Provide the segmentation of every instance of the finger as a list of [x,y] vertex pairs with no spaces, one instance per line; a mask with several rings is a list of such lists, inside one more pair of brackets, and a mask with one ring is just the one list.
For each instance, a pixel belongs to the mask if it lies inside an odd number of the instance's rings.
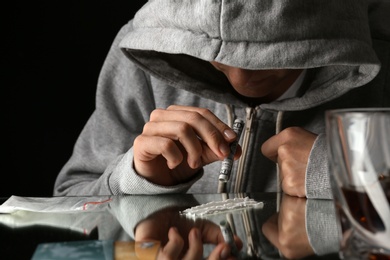
[[[208,243],[214,244],[216,245],[221,243],[225,243],[225,240],[223,236],[221,231],[220,226],[212,222],[208,222],[203,224],[203,227],[199,228],[203,231],[201,233],[203,242]],[[242,241],[238,236],[234,235],[234,239],[236,246],[238,250],[241,250],[243,246],[243,242]]]
[[202,166],[201,163],[202,149],[201,140],[197,136],[193,128],[188,124],[184,122],[175,121],[163,122],[148,122],[144,127],[143,131],[143,135],[152,136],[159,136],[164,137],[180,142],[184,148],[188,155],[187,160],[189,166],[194,169]]
[[317,135],[304,129],[300,127],[290,127],[285,129],[278,134],[270,138],[262,144],[261,150],[264,155],[276,163],[277,157],[288,158],[293,154],[295,158],[302,160],[307,159],[310,152],[312,146],[317,136]]
[[[203,242],[212,244],[216,245],[225,242],[225,239],[223,237],[222,232],[220,226],[212,222],[205,222],[200,229],[202,230],[201,234]],[[236,245],[238,250],[241,250],[243,246],[243,242],[242,241],[238,236],[234,235],[234,241]]]
[[217,244],[225,242],[219,225],[218,225],[213,222],[202,222],[200,227],[199,228],[201,231],[201,238],[203,242],[217,245]]
[[229,259],[234,259],[232,255],[231,257],[231,251],[229,245],[225,243],[221,243],[217,245],[210,254],[207,259],[210,260]]
[[[166,160],[168,166],[171,170],[181,163],[183,159],[183,155],[181,151],[177,145],[174,141],[168,138],[156,136],[150,136],[140,135],[135,139],[134,144],[134,157],[143,162],[149,162],[153,160],[161,154]],[[137,162],[135,159],[135,166],[137,170]]]
[[272,216],[263,224],[262,229],[262,231],[266,238],[277,248],[279,248],[280,247],[279,238],[278,216],[278,214],[276,214]]
[[291,157],[286,160],[282,160],[283,156],[278,156],[278,163],[280,170],[280,180],[282,187],[283,191],[287,194],[292,196],[305,197],[306,195],[305,180],[306,170],[307,164],[303,164]]
[[196,228],[192,228],[189,233],[188,240],[189,238],[189,246],[188,250],[185,255],[184,254],[183,260],[202,259],[203,257],[203,246],[201,238],[200,231]]
[[195,112],[200,114],[201,115],[214,125],[223,135],[226,141],[230,142],[236,139],[237,134],[227,125],[222,121],[213,113],[208,109],[204,108],[186,106],[172,105],[167,108],[169,110],[185,110]]
[[168,235],[168,241],[161,251],[161,253],[169,259],[178,259],[179,256],[183,248],[184,244],[184,242],[179,233],[175,227],[171,227],[169,230]]
[[261,147],[261,151],[265,157],[266,157],[275,162],[277,162],[278,152],[279,147],[281,144],[281,140],[280,135],[274,135],[263,143]]
[[225,139],[221,131],[211,122],[198,112],[192,111],[182,110],[178,111],[174,110],[154,110],[151,115],[151,121],[175,121],[184,122],[190,125],[194,130],[197,136],[202,139],[219,158],[224,158],[229,154],[230,150],[228,143]]
[[290,149],[291,145],[285,145],[289,143],[295,144],[293,143],[300,143],[296,141],[299,139],[298,130],[299,132],[298,127],[290,127],[285,129],[279,133],[271,137],[266,141],[263,144],[261,148],[263,155],[275,162],[277,162],[277,159],[279,155],[280,157],[280,152],[290,151]]

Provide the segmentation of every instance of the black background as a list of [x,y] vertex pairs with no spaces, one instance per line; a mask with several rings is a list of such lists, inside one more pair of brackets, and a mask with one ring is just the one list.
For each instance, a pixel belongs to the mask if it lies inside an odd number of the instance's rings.
[[1,41],[2,65],[1,73],[2,109],[2,135],[3,139],[0,187],[0,198],[12,195],[25,196],[51,196],[55,179],[58,173],[70,156],[76,139],[94,108],[96,85],[99,73],[110,46],[118,30],[133,17],[135,12],[147,1],[143,0],[72,0],[70,1],[32,1],[14,2],[2,8],[3,18],[7,18],[1,23],[5,28]]

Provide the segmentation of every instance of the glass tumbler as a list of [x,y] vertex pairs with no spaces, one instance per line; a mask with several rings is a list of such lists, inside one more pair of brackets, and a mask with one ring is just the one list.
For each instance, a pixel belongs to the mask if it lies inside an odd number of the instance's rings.
[[365,108],[363,109],[339,109],[326,111],[326,130],[328,147],[330,180],[338,219],[340,224],[340,258],[345,259],[390,259],[390,124],[390,108]]

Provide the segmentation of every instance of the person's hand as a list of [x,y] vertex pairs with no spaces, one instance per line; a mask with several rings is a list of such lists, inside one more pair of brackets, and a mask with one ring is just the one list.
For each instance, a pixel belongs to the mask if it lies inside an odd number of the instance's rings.
[[306,199],[302,198],[294,197],[284,194],[281,202],[280,211],[276,214],[272,216],[263,224],[262,229],[263,233],[271,243],[277,247],[283,256],[288,259],[298,259],[315,254],[309,242],[307,233],[306,232],[305,219]]
[[[230,150],[229,143],[233,141],[236,137],[235,132],[228,126],[220,120],[208,109],[184,106],[178,106],[174,105],[164,109],[156,109],[151,113],[149,122],[145,124],[142,134],[137,137],[134,142],[134,166],[137,173],[152,182],[159,185],[166,186],[175,185],[187,181],[203,166],[218,160],[222,160],[229,154]],[[237,159],[242,151],[239,146],[234,159]]]
[[[157,259],[176,259],[189,260],[204,259],[203,254],[203,247],[202,236],[201,231],[197,228],[192,228],[188,236],[188,249],[185,248],[185,244],[184,240],[180,235],[179,231],[175,227],[171,227],[168,232],[168,242],[161,249],[158,253]],[[231,255],[231,249],[228,244],[223,242],[219,242],[207,258],[207,259],[211,260],[224,259],[236,259],[236,257]]]
[[[157,212],[138,224],[135,229],[135,241],[161,241],[161,248],[156,259],[203,259],[203,244],[214,244],[215,247],[207,259],[236,259],[232,256],[230,246],[224,240],[219,226],[211,221],[201,219],[194,221],[179,214],[177,208],[172,209],[167,209]],[[234,238],[239,251],[243,245],[241,240],[236,236]]]
[[278,134],[270,138],[263,144],[261,149],[263,154],[268,158],[277,163],[280,170],[280,175],[282,190],[286,193],[293,196],[304,197],[306,196],[305,181],[306,167],[307,169],[309,155],[317,135],[299,127],[291,127],[285,129]]

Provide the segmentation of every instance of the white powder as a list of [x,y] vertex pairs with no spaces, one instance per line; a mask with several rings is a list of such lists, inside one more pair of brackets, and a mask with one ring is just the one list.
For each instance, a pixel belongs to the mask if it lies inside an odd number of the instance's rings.
[[219,214],[224,213],[251,208],[262,208],[265,204],[262,202],[258,202],[252,199],[247,197],[243,198],[228,199],[221,201],[214,201],[199,205],[185,210],[180,213],[190,218],[205,217],[211,215]]

